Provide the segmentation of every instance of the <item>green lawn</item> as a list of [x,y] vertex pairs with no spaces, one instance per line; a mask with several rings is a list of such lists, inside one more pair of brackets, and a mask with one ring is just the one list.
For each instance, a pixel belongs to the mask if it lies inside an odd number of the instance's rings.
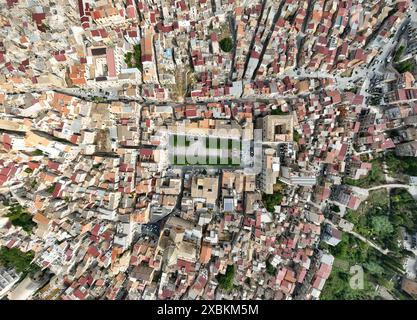
[[205,166],[241,166],[240,159],[235,161],[237,162],[235,163],[233,162],[233,158],[229,157],[228,157],[226,162],[223,157],[222,162],[220,156],[215,157],[211,157],[207,156],[202,160],[202,162],[197,161],[197,163],[192,163],[188,161],[186,157],[181,158],[176,155],[174,155],[170,162],[174,165],[200,166],[198,165]]
[[41,150],[37,149],[34,151],[33,150],[33,155],[38,156],[43,155],[43,152]]
[[[205,141],[205,145],[206,149],[215,149],[220,150],[224,145],[228,150],[232,150],[234,148],[238,148],[242,149],[242,141],[235,139],[225,139],[217,137],[209,137],[201,140]],[[180,147],[189,147],[194,141],[198,141],[198,137],[194,137],[194,140],[192,136],[176,135],[171,135],[169,139],[169,144],[175,147],[179,146]]]
[[[220,150],[224,145],[228,151],[227,159],[219,155],[215,157],[209,156],[208,157],[208,153],[202,162],[201,160],[200,163],[193,164],[188,161],[185,156],[182,160],[175,152],[171,161],[174,165],[198,165],[221,166],[240,166],[240,158],[233,159],[231,152],[233,150],[242,150],[242,141],[233,139],[224,139],[216,137],[210,137],[207,139],[205,139],[205,146],[206,150],[217,149],[215,150]],[[189,136],[172,135],[169,139],[170,147],[191,147],[193,143]]]
[[171,136],[170,137],[170,144],[174,146],[175,147],[186,147],[190,146],[190,142],[187,138],[187,136],[173,135]]

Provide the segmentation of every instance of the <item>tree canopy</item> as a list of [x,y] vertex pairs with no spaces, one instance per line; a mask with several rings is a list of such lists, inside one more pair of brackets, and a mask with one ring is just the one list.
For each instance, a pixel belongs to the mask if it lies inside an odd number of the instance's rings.
[[17,272],[22,273],[25,275],[29,273],[33,274],[35,272],[40,268],[36,265],[31,263],[34,257],[34,255],[32,251],[27,252],[23,252],[16,248],[12,248],[10,249],[6,247],[0,247],[0,264],[6,267],[14,268]]
[[219,43],[221,50],[225,52],[229,52],[232,51],[233,47],[233,40],[229,37],[225,37],[227,38],[223,38]]
[[235,272],[235,266],[233,265],[228,265],[226,271],[225,275],[219,274],[217,278],[219,283],[220,288],[230,291],[232,288],[233,290],[233,284]]
[[28,213],[26,211],[21,205],[15,204],[10,207],[8,212],[6,215],[14,226],[18,226],[22,227],[23,230],[27,232],[31,232],[33,228],[36,224],[32,219],[32,216]]

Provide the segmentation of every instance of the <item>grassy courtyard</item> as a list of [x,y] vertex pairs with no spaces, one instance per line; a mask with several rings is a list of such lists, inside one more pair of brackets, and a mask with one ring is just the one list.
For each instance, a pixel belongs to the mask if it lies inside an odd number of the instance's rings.
[[[240,151],[242,148],[242,141],[235,139],[225,139],[217,137],[198,137],[175,135],[171,135],[169,138],[169,147],[174,149],[171,155],[171,163],[175,165],[197,165],[220,166],[240,166]],[[181,153],[174,148],[184,148]]]

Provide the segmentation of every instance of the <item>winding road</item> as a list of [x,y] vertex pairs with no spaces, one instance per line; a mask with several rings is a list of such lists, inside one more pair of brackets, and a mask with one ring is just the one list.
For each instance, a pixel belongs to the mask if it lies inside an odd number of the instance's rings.
[[415,200],[417,200],[417,186],[413,185],[401,184],[382,184],[384,185],[374,186],[376,187],[367,188],[367,189],[354,186],[351,186],[351,188],[354,192],[367,197],[369,196],[369,192],[372,191],[384,188],[388,190],[396,188],[402,188],[407,189],[408,192],[412,195]]

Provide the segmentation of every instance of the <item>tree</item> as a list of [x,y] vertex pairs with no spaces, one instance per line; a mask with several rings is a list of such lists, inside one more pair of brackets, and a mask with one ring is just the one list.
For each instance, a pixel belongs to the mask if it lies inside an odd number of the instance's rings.
[[393,153],[389,153],[386,157],[386,163],[391,173],[402,173],[413,176],[417,175],[417,162],[415,161],[415,157],[401,157],[397,156]]
[[266,209],[270,212],[275,212],[275,208],[273,207],[280,205],[282,201],[283,195],[281,194],[282,193],[276,192],[272,194],[263,194],[262,200],[264,204]]
[[266,269],[267,273],[273,276],[275,276],[277,271],[277,269],[268,261],[266,261]]
[[17,272],[22,273],[25,275],[29,273],[32,274],[41,269],[36,265],[31,263],[34,257],[34,255],[32,251],[27,252],[23,252],[16,248],[9,249],[6,247],[0,247],[0,264],[8,268],[14,268]]
[[408,71],[410,72],[412,71],[414,67],[414,63],[410,60],[408,60],[397,64],[395,67],[399,73],[404,73]]
[[371,274],[376,275],[382,275],[384,271],[384,269],[378,264],[373,261],[370,261],[366,263],[365,262],[364,266]]
[[132,63],[131,59],[132,61],[132,57],[133,53],[131,52],[127,52],[125,55],[125,62],[129,68],[132,68],[133,67]]
[[233,265],[228,265],[226,271],[225,275],[219,274],[217,278],[220,288],[229,291],[233,289],[233,284],[235,273],[235,266]]
[[38,156],[43,155],[43,152],[41,150],[37,149],[34,151],[33,150],[33,155]]
[[55,184],[53,184],[47,188],[46,191],[49,193],[53,193],[53,192],[55,188]]
[[135,62],[135,67],[141,71],[143,70],[142,65],[141,47],[140,45],[135,45],[134,48],[134,52],[133,54]]
[[381,216],[376,216],[372,218],[372,227],[375,232],[379,235],[386,235],[391,233],[395,230],[389,220],[388,216],[384,216],[380,215]]
[[232,51],[233,47],[233,42],[231,38],[229,37],[225,37],[227,38],[223,38],[219,43],[221,50],[225,52],[229,52]]
[[124,58],[125,62],[129,68],[135,67],[141,71],[142,71],[142,64],[141,49],[141,45],[139,44],[133,46],[133,52],[128,52],[126,53]]
[[298,132],[297,130],[293,130],[293,140],[298,143],[301,138],[301,136]]
[[6,215],[14,226],[18,226],[22,227],[23,230],[27,232],[31,232],[34,226],[36,226],[36,223],[32,221],[32,216],[28,213],[25,210],[22,206],[14,204],[10,207],[8,212]]
[[272,109],[271,111],[271,115],[288,115],[289,113],[290,112],[286,112],[282,111],[282,108],[280,107],[275,108],[277,109]]
[[394,62],[398,62],[403,53],[405,49],[405,47],[404,46],[400,46],[395,53],[394,58]]

